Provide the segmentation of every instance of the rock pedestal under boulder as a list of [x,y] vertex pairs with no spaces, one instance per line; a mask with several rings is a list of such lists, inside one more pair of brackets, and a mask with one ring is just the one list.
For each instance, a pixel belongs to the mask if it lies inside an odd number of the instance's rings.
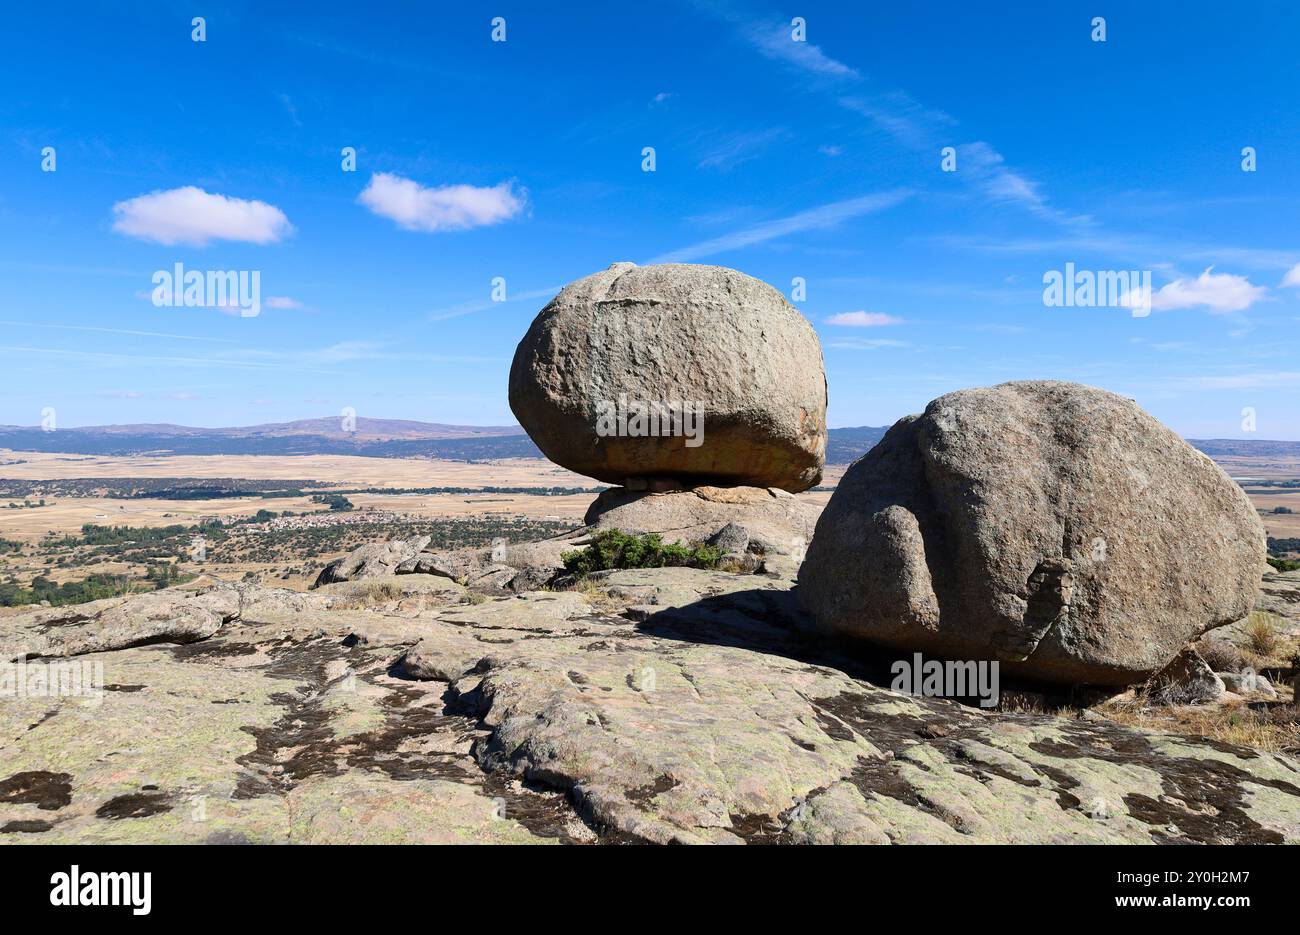
[[923,651],[952,658],[1001,660],[1006,671],[1049,681],[1114,685],[1132,684],[1158,670],[1200,633],[1246,616],[1252,607],[1264,565],[1264,531],[1244,492],[1211,461],[1124,397],[1078,384],[1034,381],[956,392],[933,401],[922,415],[901,419],[876,447],[849,468],[820,519],[799,578],[801,600],[823,631],[910,651]]
[[[821,478],[826,444],[826,385],[820,345],[811,324],[774,288],[747,275],[723,267],[677,264],[640,267],[621,262],[569,285],[541,311],[516,350],[509,381],[509,404],[522,426],[549,459],[576,472],[619,485],[666,478],[695,483],[776,487],[795,492],[815,486]],[[703,414],[698,437],[688,423],[653,430],[636,422],[636,405],[699,405]]]
[[[819,509],[778,488],[734,487],[726,488],[702,486],[685,491],[662,493],[643,493],[616,488],[605,491],[589,506],[584,522],[594,529],[614,528],[631,533],[659,533],[665,541],[687,543],[715,540],[724,552],[752,550],[802,557],[816,525]],[[743,534],[745,545],[736,547]]]

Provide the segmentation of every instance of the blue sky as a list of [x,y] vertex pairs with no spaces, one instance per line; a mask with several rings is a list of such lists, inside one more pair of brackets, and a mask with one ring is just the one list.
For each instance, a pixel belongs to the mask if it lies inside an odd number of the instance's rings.
[[[1186,436],[1244,438],[1242,409],[1255,409],[1255,437],[1300,439],[1300,284],[1300,160],[1296,54],[1300,12],[1293,4],[1129,3],[920,4],[683,2],[644,4],[205,3],[37,4],[8,11],[0,47],[0,283],[0,423],[32,425],[52,405],[62,426],[136,422],[237,425],[332,414],[349,405],[365,416],[462,423],[509,423],[505,378],[515,345],[536,313],[562,284],[619,261],[679,260],[732,266],[789,292],[796,276],[808,284],[801,310],[817,328],[826,355],[831,425],[887,424],[949,390],[1023,378],[1070,378],[1126,394]],[[155,307],[152,276],[174,268],[259,271],[263,309],[253,318],[214,308]],[[1151,270],[1153,312],[1141,318],[1120,307],[1047,308],[1042,276],[1069,263],[1082,270]],[[490,301],[493,278],[504,277],[508,302]],[[494,16],[506,18],[506,42],[491,41]],[[192,16],[206,19],[206,41],[192,41]],[[356,172],[342,172],[342,148],[356,149]],[[641,171],[645,146],[655,148],[656,171]],[[1256,149],[1256,172],[1241,170],[1246,146]],[[806,42],[791,38],[794,16],[806,22]],[[1106,42],[1092,41],[1097,15],[1105,16]],[[956,151],[956,172],[941,167],[945,146]],[[42,171],[44,147],[54,147],[55,172]]]

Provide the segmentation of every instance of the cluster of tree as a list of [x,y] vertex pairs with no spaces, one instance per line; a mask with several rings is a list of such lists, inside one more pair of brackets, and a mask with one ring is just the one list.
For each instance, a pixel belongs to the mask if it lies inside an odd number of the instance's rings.
[[366,543],[430,535],[432,549],[476,548],[489,546],[495,539],[504,539],[508,542],[534,541],[556,535],[573,528],[574,523],[520,518],[470,517],[469,518],[406,522],[380,522],[269,530],[255,535],[236,534],[228,540],[218,555],[209,550],[208,560],[218,562],[295,562],[348,551]]
[[173,585],[191,580],[196,576],[182,573],[176,564],[169,562],[157,562],[149,565],[146,570],[145,581],[153,586],[153,590],[160,590]]
[[7,509],[23,509],[38,508],[46,506],[46,500],[42,497],[38,502],[34,503],[26,499],[20,504],[12,501],[7,504]]
[[0,606],[15,606],[47,602],[52,606],[60,606],[83,603],[124,594],[132,589],[129,577],[118,575],[94,574],[80,581],[71,581],[57,584],[45,576],[37,576],[28,589],[11,582],[0,584]]
[[330,511],[349,511],[354,509],[354,504],[346,497],[340,494],[319,494],[311,496],[311,501],[317,503],[328,505]]
[[329,486],[327,482],[311,480],[273,480],[230,478],[195,478],[173,477],[151,478],[100,478],[92,477],[37,480],[0,480],[0,497],[17,497],[30,498],[38,496],[99,497],[114,499],[153,499],[196,500],[235,497],[280,497],[303,496],[304,490]]
[[1277,557],[1281,557],[1290,553],[1300,552],[1300,538],[1281,538],[1267,537],[1267,549],[1270,555]]

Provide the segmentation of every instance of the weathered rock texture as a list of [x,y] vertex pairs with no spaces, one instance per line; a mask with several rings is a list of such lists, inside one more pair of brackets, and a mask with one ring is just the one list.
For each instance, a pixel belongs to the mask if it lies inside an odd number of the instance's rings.
[[[991,713],[893,692],[864,679],[852,658],[814,648],[802,638],[789,581],[669,567],[607,574],[603,593],[534,592],[465,605],[458,585],[436,576],[406,575],[332,585],[307,595],[257,587],[222,585],[202,593],[167,592],[171,617],[206,616],[213,605],[234,611],[217,631],[194,642],[192,630],[160,642],[27,664],[101,663],[105,685],[98,697],[9,696],[0,708],[0,842],[424,843],[669,842],[913,843],[928,842],[1300,842],[1300,765],[1290,756],[1122,727],[1103,719]],[[38,629],[39,614],[0,619],[0,632]],[[66,626],[93,632],[100,611]]]
[[[686,483],[769,486],[800,492],[821,479],[826,443],[826,386],[819,342],[811,325],[771,286],[733,270],[712,266],[673,264],[642,267],[620,263],[569,285],[542,310],[517,348],[509,378],[509,404],[523,427],[550,460],[579,473],[622,485],[632,478],[676,478]],[[620,394],[629,400],[703,403],[703,444],[688,448],[681,437],[603,437],[597,434],[598,403],[618,401]]]
[[1051,681],[1117,685],[1138,682],[1168,662],[1191,638],[1248,615],[1258,590],[1265,552],[1262,526],[1243,491],[1212,462],[1125,398],[1094,388],[1061,382],[1021,382],[952,393],[933,401],[922,415],[901,419],[875,448],[849,468],[820,519],[799,579],[801,598],[824,632],[958,658],[1001,660],[1008,671]]

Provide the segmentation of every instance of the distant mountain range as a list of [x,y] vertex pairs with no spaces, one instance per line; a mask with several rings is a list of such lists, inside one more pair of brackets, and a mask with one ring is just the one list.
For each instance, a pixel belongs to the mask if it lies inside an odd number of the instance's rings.
[[[309,436],[340,440],[367,441],[410,439],[439,439],[510,436],[525,434],[520,426],[475,426],[449,425],[416,421],[354,417],[346,430],[343,416],[335,416],[241,427],[201,428],[169,424],[135,424],[74,428],[62,431],[84,438],[104,436],[122,437],[209,438],[277,438]],[[0,437],[5,437],[10,433],[27,433],[40,431],[39,427],[0,426]]]
[[[519,426],[469,426],[356,417],[355,432],[345,431],[340,416],[240,427],[200,428],[166,424],[142,424],[71,428],[48,432],[36,427],[0,426],[0,448],[22,451],[96,455],[352,455],[393,458],[418,457],[476,461],[509,458],[541,458],[541,453]],[[827,463],[846,465],[862,455],[882,438],[888,427],[863,426],[829,429]],[[1191,444],[1212,457],[1253,455],[1271,457],[1300,456],[1300,442],[1261,440],[1190,440]]]

